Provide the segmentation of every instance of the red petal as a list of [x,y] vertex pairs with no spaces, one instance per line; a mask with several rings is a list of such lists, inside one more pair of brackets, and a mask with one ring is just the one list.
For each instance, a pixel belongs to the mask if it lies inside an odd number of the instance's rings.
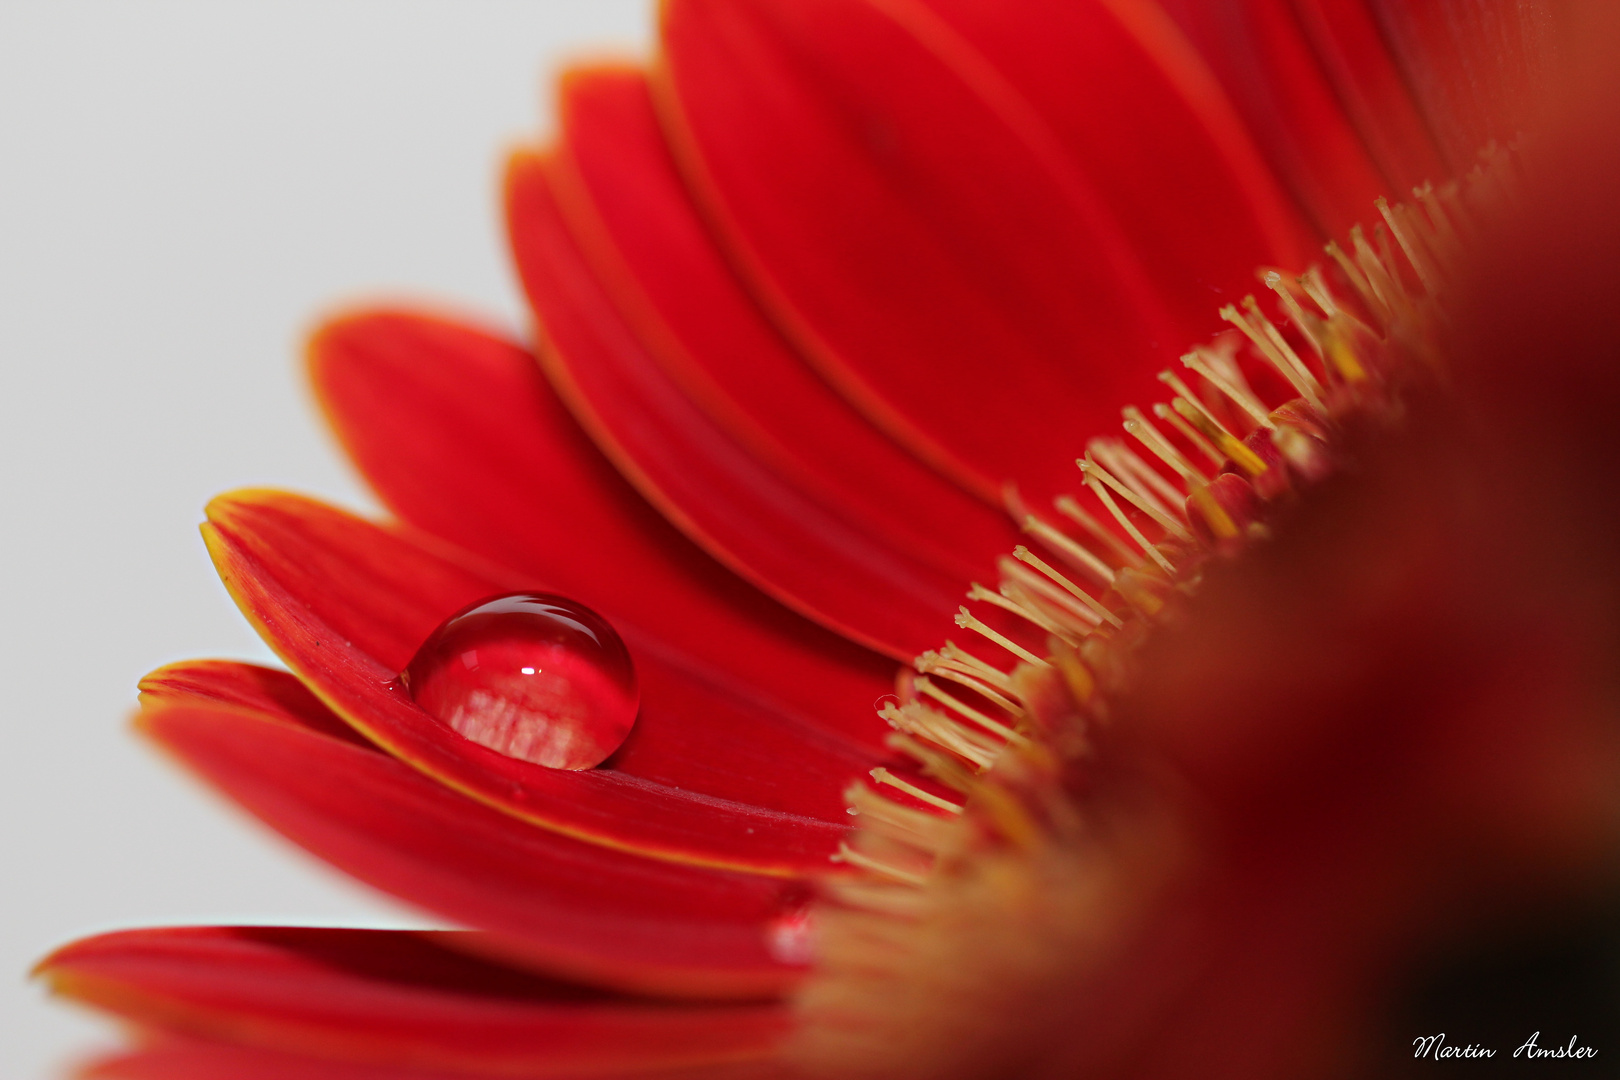
[[546,335],[540,358],[555,386],[622,471],[694,539],[749,579],[817,621],[896,658],[907,658],[932,645],[958,604],[965,581],[896,550],[879,545],[753,459],[744,447],[727,437],[683,393],[633,335],[583,260],[556,206],[548,184],[547,163],[522,154],[514,159],[508,177],[508,207],[518,268]]
[[1269,162],[1310,215],[1320,235],[1339,238],[1374,212],[1375,198],[1401,192],[1381,174],[1296,19],[1289,0],[1243,0],[1213,5],[1195,0],[1159,0],[1202,54],[1267,156]]
[[778,990],[793,974],[769,958],[766,940],[768,922],[781,910],[783,886],[768,879],[638,858],[540,829],[472,801],[380,752],[326,736],[296,715],[165,698],[142,711],[142,729],[254,814],[308,850],[367,883],[451,918],[492,932],[491,945],[532,963],[595,983],[661,992],[751,996]]
[[968,581],[1017,541],[1001,509],[973,499],[878,432],[808,366],[766,321],[722,258],[683,185],[659,129],[644,74],[635,68],[574,71],[562,81],[560,106],[566,145],[557,153],[552,191],[581,253],[641,343],[688,397],[753,456],[864,531]]
[[387,503],[405,519],[591,606],[621,627],[633,623],[764,696],[788,696],[816,723],[876,745],[882,734],[871,703],[892,688],[893,664],[794,615],[722,567],[661,518],[604,460],[552,393],[529,355],[511,344],[462,326],[416,315],[377,312],[355,315],[327,325],[310,344],[314,384],[335,430]]
[[122,931],[76,942],[55,953],[40,966],[52,989],[162,1031],[356,1063],[427,1067],[501,1075],[708,1066],[767,1057],[788,1026],[781,1005],[685,1006],[594,991],[505,968],[452,951],[454,933],[259,927],[205,927]]
[[[473,1077],[492,1075],[431,1068],[384,1066],[336,1062],[270,1050],[188,1041],[165,1041],[148,1048],[103,1059],[80,1073],[83,1080],[469,1080]],[[786,1080],[789,1074],[774,1064],[748,1064],[707,1069],[697,1075],[713,1080]],[[591,1080],[612,1080],[634,1076],[640,1080],[693,1080],[693,1072],[624,1072],[590,1073]]]
[[619,627],[642,673],[643,706],[632,741],[610,767],[582,772],[549,769],[498,754],[455,733],[416,706],[395,678],[419,645],[444,617],[485,596],[534,587],[534,583],[471,570],[416,542],[313,502],[272,492],[216,498],[203,530],[224,582],[262,636],[324,702],[378,745],[444,783],[535,824],[591,841],[666,858],[777,874],[821,869],[844,829],[839,794],[848,779],[870,764],[865,757],[796,721],[790,711],[730,690],[630,627]]
[[1397,196],[1425,181],[1441,182],[1452,172],[1441,159],[1425,121],[1417,109],[1405,83],[1364,0],[1291,0],[1294,11],[1320,62],[1374,159],[1395,185]]
[[[1291,254],[1267,240],[1261,218],[1284,210],[1255,201],[1254,175],[1235,177],[1229,154],[1141,36],[1085,5],[1055,4],[1016,24],[1017,40],[983,44],[991,59],[918,4],[834,0],[681,1],[665,7],[664,40],[668,63],[656,85],[673,145],[760,294],[818,367],[876,421],[991,494],[1008,478],[1035,492],[1072,488],[1074,448],[1085,436],[1116,428],[1120,405],[1153,395],[1152,367],[1217,324],[1218,288],[1248,281],[1254,266]],[[1155,161],[1126,162],[1142,128],[1162,125],[1177,135],[1172,171],[1156,172]],[[1093,79],[1148,95],[1142,103],[1095,94],[1060,111],[1059,98]]]
[[1489,139],[1513,140],[1535,116],[1537,91],[1551,72],[1543,68],[1554,19],[1548,7],[1533,0],[1477,0],[1468,4],[1389,2],[1385,0],[1365,0],[1391,50],[1453,173],[1466,170]]

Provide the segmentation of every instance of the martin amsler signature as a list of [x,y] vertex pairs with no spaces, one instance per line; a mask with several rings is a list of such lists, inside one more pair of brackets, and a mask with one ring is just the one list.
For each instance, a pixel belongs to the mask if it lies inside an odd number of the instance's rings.
[[[1413,1040],[1414,1058],[1428,1058],[1434,1060],[1481,1058],[1494,1058],[1497,1050],[1475,1044],[1459,1045],[1447,1045],[1445,1032],[1417,1037]],[[1542,1032],[1537,1031],[1522,1045],[1513,1051],[1512,1058],[1535,1059],[1583,1059],[1595,1057],[1599,1051],[1592,1047],[1577,1046],[1578,1036],[1571,1036],[1567,1045],[1547,1048],[1537,1045]]]

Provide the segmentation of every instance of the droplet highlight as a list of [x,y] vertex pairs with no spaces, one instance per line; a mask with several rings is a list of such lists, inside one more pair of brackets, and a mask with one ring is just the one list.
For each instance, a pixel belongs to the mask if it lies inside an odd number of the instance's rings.
[[606,619],[578,602],[549,593],[516,593],[482,601],[449,617],[427,638],[400,677],[416,705],[460,735],[504,755],[555,769],[582,770],[598,766],[622,745],[632,729],[640,703],[634,667],[624,643]]

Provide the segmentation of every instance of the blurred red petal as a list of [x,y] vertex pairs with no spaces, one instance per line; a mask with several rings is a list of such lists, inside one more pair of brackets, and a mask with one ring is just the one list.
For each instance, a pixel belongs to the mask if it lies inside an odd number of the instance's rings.
[[261,927],[206,927],[122,931],[76,942],[50,956],[40,967],[52,989],[160,1031],[357,1063],[452,1069],[491,1075],[633,1071],[757,1060],[769,1055],[788,1025],[783,1007],[770,1005],[680,1005],[595,991],[494,965],[449,948],[456,933]]
[[[82,1080],[472,1080],[492,1074],[481,1073],[429,1068],[371,1065],[333,1061],[259,1048],[250,1048],[185,1040],[166,1040],[141,1050],[110,1057],[94,1063],[78,1073]],[[775,1064],[745,1064],[692,1070],[588,1073],[592,1080],[613,1080],[632,1077],[642,1080],[786,1080],[789,1074]],[[542,1074],[555,1080],[579,1080],[581,1074]]]
[[[1166,71],[1162,43],[1089,5],[1058,5],[996,42],[963,11],[952,13],[968,36],[917,4],[826,0],[732,4],[685,0],[665,8],[666,65],[657,84],[672,142],[758,292],[817,366],[881,426],[993,498],[1007,478],[1039,493],[1072,486],[1074,432],[1114,429],[1120,406],[1151,394],[1153,365],[1212,328],[1221,288],[1247,281],[1254,265],[1288,255],[1256,220],[1278,210],[1233,177],[1230,156],[1184,93],[1186,70]],[[1120,134],[1163,123],[1181,135],[1177,171],[1157,172],[1149,159],[1128,160],[1140,140]],[[1066,95],[1095,75],[1104,97],[1063,105]],[[1044,43],[1047,35],[1080,49],[1060,62]],[[1115,79],[1143,100],[1114,98]]]
[[1389,50],[1366,0],[1291,0],[1294,12],[1322,67],[1374,160],[1395,187],[1390,196],[1397,197],[1424,181],[1440,181],[1454,173],[1441,158],[1429,128]]
[[507,182],[509,219],[519,271],[545,333],[540,357],[559,392],[628,478],[703,547],[764,589],[827,627],[900,660],[909,658],[934,642],[940,625],[960,601],[961,579],[869,537],[762,465],[702,413],[638,341],[584,261],[553,198],[548,175],[552,163],[526,154],[513,158]]
[[415,314],[376,311],[352,315],[323,326],[310,344],[310,366],[317,393],[344,446],[390,507],[412,524],[520,572],[528,580],[591,605],[619,626],[633,624],[766,697],[791,697],[814,723],[876,745],[884,726],[874,718],[871,702],[891,689],[892,664],[788,611],[721,566],[662,519],[603,458],[549,389],[528,353],[500,339],[458,324]]
[[621,67],[576,71],[562,80],[560,104],[565,140],[550,176],[557,201],[583,256],[639,340],[691,400],[753,455],[860,529],[967,580],[1017,541],[1001,509],[974,499],[881,434],[810,368],[764,318],[722,257],[694,206],[663,140],[643,72]]
[[497,571],[478,572],[403,535],[294,496],[262,492],[221,497],[210,504],[205,536],[227,588],[264,638],[320,698],[371,740],[444,784],[534,824],[584,839],[657,857],[778,874],[823,869],[844,825],[838,792],[869,763],[864,755],[797,720],[792,713],[709,677],[671,650],[620,627],[641,672],[644,707],[627,747],[607,767],[581,772],[555,770],[513,759],[465,739],[415,705],[395,677],[442,618],[485,596],[532,587],[532,582],[503,580]]
[[1322,236],[1340,237],[1365,218],[1378,196],[1398,193],[1402,187],[1384,178],[1299,24],[1289,0],[1243,0],[1215,5],[1195,0],[1159,0],[1205,59],[1262,149],[1274,172],[1287,186]]
[[140,722],[144,731],[278,832],[363,881],[494,936],[486,946],[558,972],[600,984],[685,994],[751,996],[781,989],[793,973],[773,961],[767,952],[766,927],[781,907],[783,885],[768,878],[682,866],[630,855],[540,829],[468,799],[385,754],[323,734],[331,718],[313,724],[302,714],[208,703],[165,690],[144,708]]

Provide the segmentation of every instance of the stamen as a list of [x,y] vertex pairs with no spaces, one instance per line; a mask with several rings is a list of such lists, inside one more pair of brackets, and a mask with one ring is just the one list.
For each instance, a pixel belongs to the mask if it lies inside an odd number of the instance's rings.
[[953,666],[1009,693],[1013,692],[1009,675],[956,645],[948,639],[940,653],[946,663]]
[[1140,561],[1140,556],[1078,503],[1072,496],[1063,495],[1054,499],[1053,505],[1059,512],[1082,526],[1096,539],[1106,546],[1119,561],[1128,565],[1134,565]]
[[987,730],[1009,742],[1027,742],[1024,736],[1004,724],[964,703],[940,689],[926,678],[916,679],[916,688],[922,693],[938,701]]
[[1163,403],[1156,403],[1153,407],[1154,415],[1168,423],[1217,466],[1224,466],[1226,459],[1217,448],[1183,420],[1170,406]]
[[842,794],[848,811],[893,830],[892,838],[923,847],[937,853],[949,839],[951,822],[933,813],[903,806],[871,790],[863,783],[857,782],[848,786]]
[[1095,477],[1148,516],[1169,534],[1186,541],[1192,540],[1192,535],[1179,522],[1132,491],[1096,462],[1088,451],[1085,457],[1076,461],[1087,480]]
[[912,758],[917,761],[926,775],[965,795],[975,786],[974,774],[970,772],[955,758],[930,748],[904,734],[892,732],[884,741],[889,748]]
[[[1013,558],[1033,567],[1053,583],[1065,590],[1099,618],[1117,627],[1122,626],[1122,621],[1104,605],[1065,576],[1035,555],[1025,546],[1019,545],[1014,548]],[[1009,566],[1006,570],[1016,570],[1016,566]]]
[[1050,634],[1061,638],[1073,644],[1075,636],[1071,631],[1059,625],[1038,609],[1026,607],[1004,591],[994,592],[976,582],[971,585],[968,595],[968,599],[992,604],[1031,623]]
[[[1126,530],[1148,556],[1168,573],[1173,573],[1173,567],[1165,557],[1146,538],[1117,505],[1108,491],[1107,487],[1088,470],[1085,474],[1085,481],[1088,486]],[[1116,576],[1116,587],[1119,580]]]
[[1252,324],[1259,327],[1270,349],[1260,348],[1262,356],[1290,381],[1314,407],[1321,408],[1322,386],[1308,366],[1283,336],[1275,324],[1262,310],[1253,295],[1247,295],[1241,303]]
[[1093,552],[1066,534],[1032,515],[1027,515],[1022,522],[1022,530],[1036,537],[1072,562],[1096,575],[1105,583],[1111,583],[1115,571]]
[[1250,414],[1261,427],[1273,427],[1265,408],[1261,404],[1242,392],[1229,380],[1217,371],[1202,357],[1195,351],[1181,356],[1183,365],[1203,376],[1212,383],[1234,403]]
[[1225,425],[1209,410],[1200,397],[1193,393],[1180,378],[1169,370],[1158,373],[1157,378],[1168,385],[1208,420],[1210,424],[1223,431],[1227,431]]
[[1431,263],[1422,237],[1414,227],[1410,217],[1410,209],[1404,205],[1392,207],[1386,198],[1380,196],[1374,203],[1414,270],[1428,295],[1435,296],[1438,286],[1438,273]]
[[1229,459],[1253,476],[1258,476],[1266,470],[1265,462],[1255,453],[1225,430],[1213,425],[1204,427],[1208,423],[1207,418],[1186,405],[1185,399],[1178,397],[1173,403],[1184,418],[1193,424],[1204,428],[1206,435],[1213,439]]
[[878,767],[870,770],[869,774],[875,782],[891,786],[918,800],[948,812],[956,814],[963,813],[961,805],[927,791],[896,776],[886,768]]
[[[914,660],[917,671],[954,682],[981,695],[1015,717],[1021,717],[1025,714],[1021,706],[956,660],[943,657],[940,652],[929,650]],[[1010,684],[1007,688],[1010,693]]]
[[1184,494],[1178,491],[1156,471],[1143,461],[1120,440],[1113,438],[1100,438],[1089,441],[1087,448],[1103,465],[1141,497],[1149,501],[1162,512],[1172,517],[1177,517],[1184,498]]
[[1190,497],[1215,536],[1222,541],[1238,538],[1240,533],[1233,519],[1208,490],[1207,486],[1196,488],[1191,492]]
[[961,606],[955,620],[956,626],[970,629],[999,645],[1013,655],[1033,665],[1045,665],[1046,661],[988,626],[974,616],[966,607]]
[[[1020,588],[1060,608],[1063,614],[1071,617],[1080,622],[1088,630],[1101,624],[1104,620],[1093,608],[1076,601],[1073,596],[1061,590],[1046,578],[1019,564],[1014,558],[1003,556],[998,559],[998,568],[1003,576],[1003,586]],[[1101,607],[1100,603],[1090,599],[1088,604]]]
[[1136,407],[1132,406],[1122,410],[1124,429],[1191,485],[1208,481],[1206,475],[1196,468],[1189,459],[1170,443],[1146,417]]
[[[1004,580],[1000,583],[1002,595],[1030,610],[1039,612],[1050,621],[1064,628],[1062,632],[1053,631],[1053,636],[1074,648],[1103,621],[1089,610],[1081,611],[1071,600],[1052,589],[1049,594],[1031,590],[1022,580]],[[1022,571],[1033,577],[1032,571]]]
[[[1265,285],[1279,296],[1291,321],[1297,327],[1319,357],[1324,356],[1324,348],[1320,335],[1318,318],[1306,312],[1288,285],[1288,279],[1278,270],[1268,270],[1262,274],[1261,279]],[[1293,284],[1300,286],[1300,282],[1297,278]],[[1296,389],[1302,389],[1296,384]]]
[[921,737],[969,762],[982,771],[994,761],[1004,744],[991,742],[983,736],[964,727],[937,710],[916,701],[902,706],[887,704],[880,713],[881,717],[898,731]]
[[[1340,268],[1364,303],[1382,320],[1387,321],[1390,315],[1389,310],[1380,297],[1376,295],[1363,273],[1348,257],[1336,241],[1330,241],[1324,249]],[[1336,306],[1326,303],[1323,308],[1331,315],[1337,312]],[[1359,225],[1352,229],[1353,236],[1359,234]],[[1322,303],[1315,293],[1311,293],[1312,297]]]
[[838,851],[830,857],[830,861],[841,862],[908,884],[919,886],[926,882],[926,877],[891,865],[878,859],[863,854],[855,850],[846,842],[840,842]]

